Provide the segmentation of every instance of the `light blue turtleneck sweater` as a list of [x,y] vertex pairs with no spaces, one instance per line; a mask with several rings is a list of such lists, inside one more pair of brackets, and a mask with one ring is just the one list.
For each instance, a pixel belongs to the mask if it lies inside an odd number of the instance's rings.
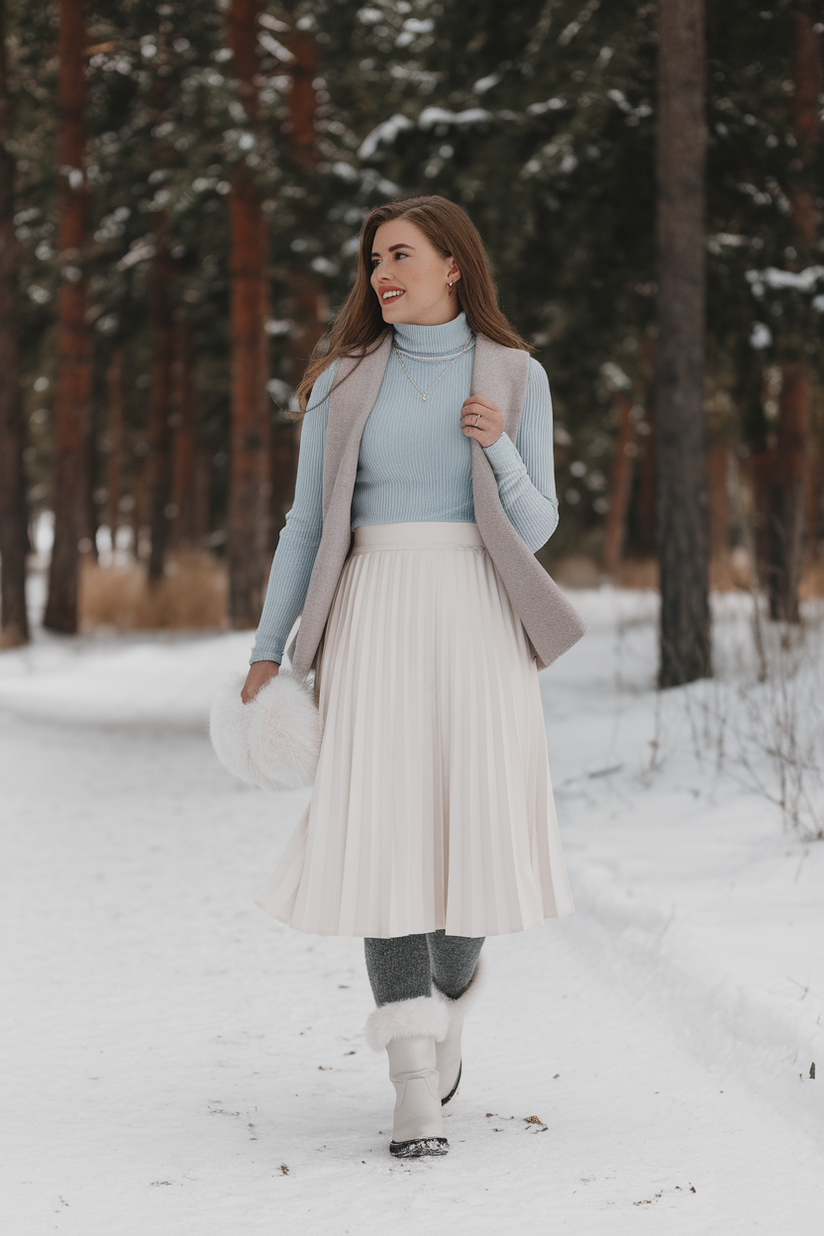
[[[472,488],[471,439],[461,431],[460,410],[470,391],[475,341],[423,400],[401,367],[393,348],[374,406],[363,430],[351,511],[351,526],[427,521],[475,522]],[[251,661],[281,661],[290,630],[302,609],[322,532],[322,487],[325,437],[331,388],[337,371],[337,361],[316,380],[302,425],[294,502],[279,537]],[[530,357],[527,389],[515,443],[505,434],[484,450],[496,477],[503,509],[533,553],[549,539],[559,522],[553,468],[551,400],[546,372]],[[464,313],[450,322],[434,326],[396,324],[395,339],[405,366],[419,388],[426,392],[463,348],[470,333]]]

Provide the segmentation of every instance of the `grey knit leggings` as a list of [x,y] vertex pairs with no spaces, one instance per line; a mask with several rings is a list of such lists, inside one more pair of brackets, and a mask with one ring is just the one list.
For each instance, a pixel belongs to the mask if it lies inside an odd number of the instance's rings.
[[416,934],[393,938],[364,938],[367,972],[377,1006],[397,1001],[432,995],[432,983],[451,1000],[462,995],[474,976],[484,939],[446,935],[442,929],[428,934]]

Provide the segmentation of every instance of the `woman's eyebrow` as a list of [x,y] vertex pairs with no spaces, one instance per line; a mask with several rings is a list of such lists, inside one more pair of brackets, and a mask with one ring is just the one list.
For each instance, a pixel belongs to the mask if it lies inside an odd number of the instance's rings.
[[[396,244],[389,248],[388,252],[393,252],[399,249],[405,249],[414,250],[414,246],[407,244]],[[381,255],[376,251],[371,254],[371,257],[378,257]]]

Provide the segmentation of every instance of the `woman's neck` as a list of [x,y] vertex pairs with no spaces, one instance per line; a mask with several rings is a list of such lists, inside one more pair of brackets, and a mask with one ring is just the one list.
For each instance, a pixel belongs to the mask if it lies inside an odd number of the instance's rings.
[[394,323],[395,342],[401,349],[421,356],[448,355],[460,351],[469,338],[470,330],[464,313],[460,312],[455,318],[437,325],[423,325],[408,323]]

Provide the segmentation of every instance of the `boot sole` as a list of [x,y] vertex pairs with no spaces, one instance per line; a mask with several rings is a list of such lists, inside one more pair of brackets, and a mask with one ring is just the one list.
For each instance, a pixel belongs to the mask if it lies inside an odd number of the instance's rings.
[[409,1158],[429,1156],[441,1156],[448,1153],[449,1148],[447,1139],[439,1137],[431,1137],[427,1138],[418,1138],[400,1142],[391,1141],[389,1149],[393,1156],[401,1158]]
[[454,1085],[449,1093],[445,1097],[441,1099],[441,1105],[444,1106],[453,1098],[456,1093],[460,1083],[462,1074],[462,1060],[459,1065],[459,1071]]

